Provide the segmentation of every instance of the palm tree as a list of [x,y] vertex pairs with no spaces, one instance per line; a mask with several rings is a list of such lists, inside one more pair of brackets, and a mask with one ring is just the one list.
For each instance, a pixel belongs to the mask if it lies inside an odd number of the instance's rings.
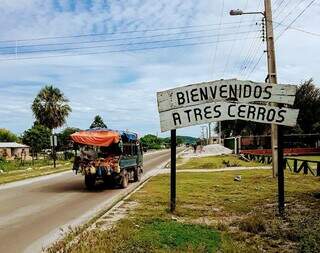
[[59,89],[52,86],[53,85],[49,85],[42,88],[34,100],[31,107],[37,122],[47,127],[51,130],[56,129],[54,128],[61,127],[66,121],[67,117],[72,110],[68,103],[69,101]]

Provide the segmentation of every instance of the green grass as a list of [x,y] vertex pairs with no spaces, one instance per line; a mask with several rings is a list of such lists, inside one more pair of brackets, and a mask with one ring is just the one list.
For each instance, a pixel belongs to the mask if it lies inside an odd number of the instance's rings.
[[[155,219],[150,219],[140,223],[138,228],[136,221],[128,220],[124,220],[115,227],[104,231],[95,230],[87,231],[78,236],[79,243],[74,244],[68,247],[66,241],[60,241],[46,251],[51,253],[56,252],[63,247],[65,252],[75,253],[78,252],[94,253],[115,252],[197,252],[201,253],[208,252],[215,252],[221,243],[220,233],[207,226],[194,224],[184,224],[169,220]],[[73,239],[69,237],[68,240]]]
[[[52,160],[44,159],[40,159],[36,160],[33,160],[35,161],[30,160],[22,162],[18,160],[10,160],[6,161],[0,160],[0,169],[1,169],[5,172],[13,172],[17,170],[23,170],[31,167],[32,168],[37,168],[45,166],[51,166],[53,165],[53,161]],[[61,160],[57,160],[56,163],[59,164],[63,164],[67,161]]]
[[[121,220],[110,230],[105,231],[95,230],[81,234],[79,242],[71,247],[65,247],[67,241],[59,241],[48,252],[56,252],[62,249],[66,252],[225,252],[320,252],[320,178],[285,172],[286,209],[287,215],[285,221],[277,216],[277,180],[272,178],[272,171],[260,170],[252,171],[239,171],[208,173],[177,173],[177,208],[174,216],[168,211],[169,203],[170,182],[169,175],[160,175],[153,178],[141,189],[125,201],[133,201],[139,204],[127,217]],[[239,182],[234,181],[235,175],[241,175],[243,179]]]
[[31,178],[39,176],[51,174],[68,170],[70,170],[72,165],[70,161],[57,161],[57,167],[53,169],[52,161],[44,160],[36,160],[32,166],[32,162],[27,162],[22,165],[20,162],[10,161],[0,162],[0,168],[5,172],[0,175],[0,184]]
[[214,156],[197,158],[192,158],[188,160],[184,163],[178,163],[177,169],[215,169],[229,167],[247,167],[266,166],[262,164],[254,161],[252,161],[248,162],[240,159],[235,155],[222,155],[218,156]]
[[134,235],[130,241],[130,245],[148,245],[145,248],[161,250],[165,251],[176,250],[186,252],[186,251],[209,252],[216,250],[220,243],[220,233],[206,226],[200,225],[179,223],[174,221],[158,219],[154,219],[146,223],[139,232]]

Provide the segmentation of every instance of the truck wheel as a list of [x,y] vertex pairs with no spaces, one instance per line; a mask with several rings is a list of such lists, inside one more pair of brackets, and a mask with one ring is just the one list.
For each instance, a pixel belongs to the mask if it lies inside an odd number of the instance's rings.
[[140,182],[141,180],[142,169],[140,167],[136,167],[134,171],[134,182]]
[[96,178],[94,175],[88,174],[90,175],[85,175],[85,184],[88,190],[90,190],[94,189]]
[[128,187],[129,181],[129,174],[127,172],[123,172],[121,176],[121,188],[123,188],[123,189]]

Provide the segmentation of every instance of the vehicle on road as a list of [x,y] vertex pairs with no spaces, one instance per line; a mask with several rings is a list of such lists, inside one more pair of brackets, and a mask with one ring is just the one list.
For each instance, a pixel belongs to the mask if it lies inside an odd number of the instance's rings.
[[136,133],[124,131],[119,131],[101,128],[80,131],[72,134],[71,138],[79,151],[79,155],[76,155],[73,166],[73,170],[81,172],[84,177],[85,184],[88,189],[94,189],[97,180],[101,180],[110,185],[119,184],[122,188],[126,188],[130,181],[140,181],[143,170],[143,152],[141,144]]

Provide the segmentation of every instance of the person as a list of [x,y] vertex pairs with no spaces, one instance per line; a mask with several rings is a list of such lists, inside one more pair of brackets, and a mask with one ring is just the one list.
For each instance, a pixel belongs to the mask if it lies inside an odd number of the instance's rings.
[[26,160],[26,152],[24,148],[23,148],[21,152],[21,160],[24,161]]
[[197,149],[197,144],[195,144],[197,143],[193,144],[194,153],[196,153]]

